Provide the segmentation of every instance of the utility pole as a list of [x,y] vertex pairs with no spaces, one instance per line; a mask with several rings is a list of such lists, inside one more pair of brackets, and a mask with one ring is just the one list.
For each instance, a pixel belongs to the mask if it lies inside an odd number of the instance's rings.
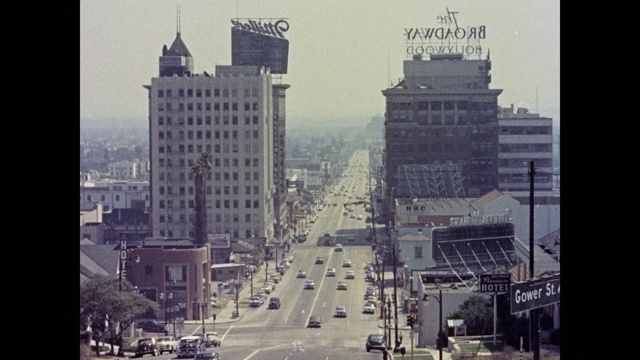
[[[529,200],[530,204],[529,208],[530,214],[530,245],[530,253],[529,257],[530,267],[530,278],[535,278],[534,265],[534,188],[534,178],[535,174],[534,161],[530,161],[529,175],[530,181],[530,196]],[[530,321],[531,337],[533,349],[533,356],[534,360],[539,360],[540,358],[539,339],[538,308],[530,309]]]
[[395,246],[395,241],[394,243],[392,239],[393,244],[392,245],[393,272],[394,292],[393,296],[394,300],[395,332],[395,347],[394,349],[399,347],[398,332],[398,320],[397,297],[397,292],[396,273],[396,269]]

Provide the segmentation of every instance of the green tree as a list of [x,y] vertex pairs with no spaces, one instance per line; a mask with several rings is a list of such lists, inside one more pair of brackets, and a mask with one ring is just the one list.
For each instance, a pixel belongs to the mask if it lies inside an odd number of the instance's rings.
[[[119,291],[119,277],[97,274],[80,284],[80,329],[86,329],[90,324],[92,331],[92,337],[97,344],[108,340],[111,344],[111,353],[113,353],[113,347],[116,342],[122,350],[122,331],[132,325],[136,318],[145,317],[156,317],[159,312],[158,304],[135,292],[133,287],[127,280],[123,280],[122,291]],[[99,356],[99,347],[96,346],[96,356]]]
[[207,240],[207,220],[206,197],[206,193],[205,189],[206,179],[212,167],[212,155],[205,152],[200,155],[196,163],[192,166],[191,171],[194,175],[195,193],[196,230],[195,243],[197,244],[204,245]]
[[478,295],[471,295],[462,305],[458,311],[452,313],[445,318],[450,319],[463,319],[466,326],[467,326],[467,334],[487,334],[493,332],[493,303],[491,298]]

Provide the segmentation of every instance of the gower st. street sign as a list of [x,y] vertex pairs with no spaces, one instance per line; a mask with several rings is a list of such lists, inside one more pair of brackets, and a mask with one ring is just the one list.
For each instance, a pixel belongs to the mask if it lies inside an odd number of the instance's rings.
[[512,314],[560,302],[560,273],[512,284],[510,292],[510,305]]
[[509,292],[511,280],[511,273],[501,274],[480,274],[479,285],[479,292]]

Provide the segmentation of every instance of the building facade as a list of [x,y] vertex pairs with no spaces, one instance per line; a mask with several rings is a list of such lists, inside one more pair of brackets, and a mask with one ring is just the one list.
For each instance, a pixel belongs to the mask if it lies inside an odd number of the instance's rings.
[[[460,54],[432,54],[429,60],[423,60],[419,55],[404,61],[404,80],[392,87],[381,92],[386,98],[385,129],[385,164],[384,185],[386,213],[391,211],[392,197],[413,196],[398,186],[399,168],[404,165],[441,165],[454,166],[459,173],[459,177],[466,196],[476,197],[498,187],[498,110],[497,99],[503,90],[489,89],[491,64],[488,55],[485,60],[467,60]],[[430,179],[416,179],[424,182]],[[440,176],[452,176],[447,173]]]
[[[219,234],[229,233],[232,238],[247,238],[254,236],[274,237],[274,221],[277,217],[274,207],[274,196],[276,189],[274,182],[274,88],[271,75],[267,69],[254,66],[216,66],[214,74],[193,74],[193,58],[178,34],[170,48],[164,48],[160,63],[160,76],[151,79],[151,84],[146,86],[149,92],[149,118],[151,174],[151,230],[154,237],[195,237],[195,200],[194,177],[190,170],[202,153],[210,153],[213,159],[211,172],[206,180],[206,195],[208,223],[208,233]],[[278,104],[278,112],[283,112],[284,104]]]
[[536,171],[534,178],[534,191],[550,191],[553,187],[553,126],[551,118],[542,117],[538,114],[530,113],[524,108],[518,108],[515,112],[512,104],[510,108],[501,108],[498,120],[500,131],[498,137],[498,155],[499,161],[498,166],[499,178],[498,189],[502,191],[528,191],[530,187],[530,178],[528,170],[532,160]]

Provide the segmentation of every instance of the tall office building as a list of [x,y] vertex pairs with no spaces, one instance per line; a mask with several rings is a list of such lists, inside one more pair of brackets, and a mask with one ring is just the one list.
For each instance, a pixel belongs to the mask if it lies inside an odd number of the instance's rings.
[[442,198],[447,197],[476,197],[498,187],[498,110],[497,99],[503,90],[489,89],[491,64],[488,54],[486,59],[474,60],[464,59],[462,54],[449,53],[445,54],[431,54],[429,60],[423,60],[419,54],[403,63],[404,79],[394,86],[382,91],[386,99],[385,128],[385,172],[384,176],[385,206],[389,213],[392,197]]
[[549,191],[553,189],[553,128],[552,119],[535,113],[529,113],[526,108],[519,108],[515,110],[513,104],[511,107],[501,108],[498,121],[500,128],[498,143],[499,149],[499,183],[498,190],[503,191],[530,191],[530,177],[528,171],[532,160],[536,170],[534,178],[534,191]]
[[160,61],[159,77],[151,78],[151,85],[145,85],[149,92],[149,115],[151,178],[151,232],[154,237],[193,238],[195,234],[195,200],[194,179],[191,168],[203,152],[211,153],[213,160],[211,172],[206,179],[206,193],[208,224],[208,233],[230,234],[231,238],[274,237],[274,107],[284,111],[284,104],[274,104],[274,99],[281,96],[279,87],[273,85],[271,74],[267,68],[256,66],[215,66],[215,75],[193,73],[193,59],[179,33],[170,48],[164,47]]

